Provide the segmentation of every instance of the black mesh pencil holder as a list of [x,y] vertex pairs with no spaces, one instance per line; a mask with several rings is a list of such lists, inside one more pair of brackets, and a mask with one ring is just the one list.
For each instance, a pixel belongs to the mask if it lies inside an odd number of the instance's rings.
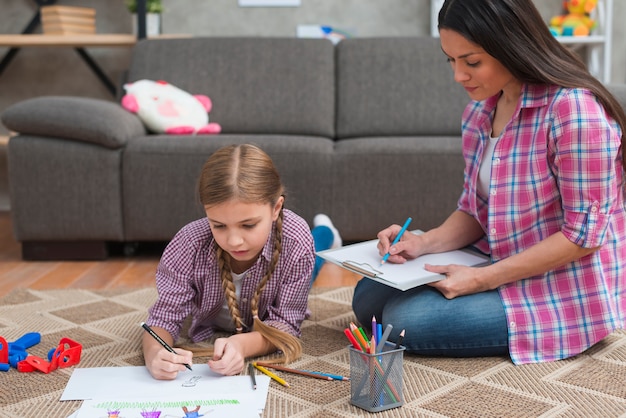
[[369,354],[349,346],[350,364],[350,376],[351,386],[350,403],[369,412],[377,412],[402,406],[404,402],[402,391],[403,381],[403,356],[405,347],[401,346],[396,349],[395,344],[387,342],[381,353]]

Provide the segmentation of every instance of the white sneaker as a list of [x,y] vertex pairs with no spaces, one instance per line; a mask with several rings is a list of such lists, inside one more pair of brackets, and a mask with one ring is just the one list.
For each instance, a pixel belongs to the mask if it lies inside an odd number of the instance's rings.
[[325,226],[329,227],[333,234],[334,239],[331,248],[338,248],[342,247],[342,239],[338,231],[333,224],[331,220],[327,215],[323,214],[318,214],[313,218],[313,223],[314,227],[319,226]]

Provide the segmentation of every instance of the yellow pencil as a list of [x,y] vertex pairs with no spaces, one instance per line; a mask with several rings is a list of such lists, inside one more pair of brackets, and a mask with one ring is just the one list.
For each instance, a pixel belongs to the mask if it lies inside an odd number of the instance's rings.
[[259,365],[255,362],[252,362],[253,366],[261,372],[265,374],[276,381],[282,385],[286,387],[290,386],[286,381],[275,374],[271,372],[265,368]]

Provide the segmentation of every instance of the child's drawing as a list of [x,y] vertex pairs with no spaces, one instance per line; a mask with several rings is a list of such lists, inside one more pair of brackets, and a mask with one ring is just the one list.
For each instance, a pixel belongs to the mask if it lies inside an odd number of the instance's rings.
[[195,409],[190,411],[188,409],[186,406],[182,407],[183,410],[185,414],[185,417],[182,418],[196,418],[204,416],[204,414],[199,414],[199,411],[201,407],[200,405],[197,405]]
[[144,410],[140,412],[140,414],[142,417],[143,418],[159,418],[161,414],[161,411],[155,411],[157,410],[150,411],[146,411]]
[[202,377],[200,376],[194,376],[190,378],[182,383],[182,387],[195,387],[197,383]]

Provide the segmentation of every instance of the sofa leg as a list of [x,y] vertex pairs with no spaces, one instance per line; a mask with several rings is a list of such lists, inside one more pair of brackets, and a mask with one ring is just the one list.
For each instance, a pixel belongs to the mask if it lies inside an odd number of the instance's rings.
[[108,258],[108,250],[106,242],[102,241],[26,241],[22,243],[22,257],[24,260],[41,261],[66,260],[102,260]]

